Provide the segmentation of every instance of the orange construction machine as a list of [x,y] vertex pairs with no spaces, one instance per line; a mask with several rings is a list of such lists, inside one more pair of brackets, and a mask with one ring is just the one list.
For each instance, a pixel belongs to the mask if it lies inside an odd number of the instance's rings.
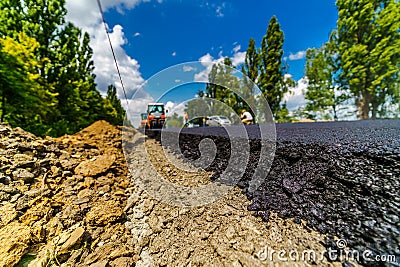
[[160,129],[164,127],[166,116],[166,112],[165,107],[163,103],[149,103],[147,109],[147,118],[146,129]]

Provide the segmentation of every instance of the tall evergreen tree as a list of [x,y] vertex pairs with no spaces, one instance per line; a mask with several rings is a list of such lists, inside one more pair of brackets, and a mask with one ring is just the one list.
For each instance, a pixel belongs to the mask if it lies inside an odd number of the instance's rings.
[[252,37],[249,42],[248,47],[246,52],[245,61],[242,67],[243,79],[243,94],[246,100],[246,103],[243,103],[243,108],[247,110],[252,113],[254,118],[254,112],[256,108],[255,90],[255,86],[257,83],[259,75],[259,71],[260,63],[259,57],[255,43],[255,41]]
[[260,64],[259,57],[255,43],[255,41],[252,37],[249,42],[248,47],[246,52],[245,61],[242,67],[242,71],[244,75],[244,81],[248,83],[247,78],[250,79],[251,83],[249,83],[248,87],[252,87],[253,83],[257,83],[257,82],[259,75],[259,66]]
[[273,114],[276,118],[278,113],[282,107],[281,104],[284,94],[289,90],[284,81],[284,75],[282,67],[283,46],[284,40],[284,34],[275,16],[273,16],[269,23],[266,34],[262,39],[261,47],[259,52],[260,60],[260,71],[257,84],[262,92],[263,95],[267,100]]
[[[257,48],[254,39],[250,39],[246,54],[245,61],[242,67],[243,79],[244,86],[243,87],[246,98],[249,96],[249,105],[253,107],[248,110],[254,111],[256,105],[259,111],[266,111],[266,107],[262,107],[260,103],[266,103],[263,101],[257,101],[254,97],[256,94],[254,84],[258,86],[263,96],[268,102],[270,108],[276,120],[281,122],[290,120],[286,104],[282,102],[284,94],[288,92],[289,88],[295,86],[295,81],[289,76],[285,77],[285,72],[289,66],[282,63],[284,35],[275,16],[273,16],[269,22],[265,36],[263,36],[260,48]],[[260,119],[265,116],[260,114]]]
[[[80,92],[81,98],[85,101],[86,105],[83,106],[82,109],[86,114],[87,121],[91,123],[99,119],[99,116],[104,113],[104,107],[102,103],[102,98],[100,93],[96,87],[94,69],[94,63],[92,59],[93,51],[89,44],[90,42],[90,38],[88,33],[84,33],[83,39],[81,45],[79,49],[78,60],[78,68],[77,72],[81,74],[80,81]],[[123,108],[120,114],[125,114]],[[118,99],[119,107],[121,102]]]
[[341,72],[340,73],[341,84],[349,89],[355,98],[359,111],[358,117],[361,119],[376,118],[381,112],[382,106],[388,98],[398,101],[398,88],[395,83],[399,80],[400,68],[400,2],[396,0],[379,0],[375,1],[363,0],[354,1],[350,0],[337,0],[336,3],[339,14],[337,23],[338,31],[338,52]]

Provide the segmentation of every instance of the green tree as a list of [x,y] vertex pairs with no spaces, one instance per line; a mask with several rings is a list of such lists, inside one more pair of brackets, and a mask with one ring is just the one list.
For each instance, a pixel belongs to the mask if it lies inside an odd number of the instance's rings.
[[316,120],[316,114],[313,112],[309,112],[311,111],[306,110],[304,106],[300,106],[302,107],[298,107],[295,111],[294,109],[292,120],[293,121],[311,120]]
[[23,10],[25,10],[23,26],[22,30],[27,33],[30,37],[35,38],[40,44],[38,57],[41,59],[48,59],[48,63],[43,65],[42,70],[42,76],[46,78],[48,84],[52,84],[57,78],[59,74],[54,72],[58,61],[55,59],[59,58],[59,51],[56,46],[57,41],[60,37],[64,27],[62,27],[65,22],[65,16],[67,12],[65,5],[65,0],[21,0],[24,4]]
[[22,32],[24,19],[24,15],[25,11],[24,12],[22,1],[18,0],[2,0],[0,3],[0,35],[2,38],[9,37],[17,37],[18,33]]
[[254,111],[256,111],[256,100],[255,96],[256,92],[256,88],[255,87],[257,83],[259,75],[260,62],[259,57],[255,43],[255,41],[252,37],[249,42],[248,47],[246,52],[245,61],[242,67],[243,79],[243,93],[244,97],[247,101],[243,104],[243,108],[247,110],[252,113],[253,117],[255,117]]
[[0,119],[2,123],[3,122],[8,121],[11,113],[16,113],[17,107],[17,102],[22,102],[21,99],[23,96],[23,89],[27,83],[26,75],[24,71],[24,67],[20,60],[7,52],[5,52],[3,46],[4,40],[3,38],[1,43],[0,41],[0,82],[2,86],[0,90],[1,96],[1,115]]
[[169,128],[179,128],[183,126],[183,117],[178,115],[176,112],[170,117],[167,117],[166,123],[166,127]]
[[[94,65],[92,58],[93,54],[93,50],[90,46],[90,36],[86,31],[83,35],[81,44],[78,49],[77,67],[77,71],[80,75],[78,79],[79,81],[78,88],[79,86],[80,96],[85,104],[80,108],[85,112],[86,120],[90,123],[98,120],[99,116],[104,113],[104,109],[102,103],[102,98],[100,93],[97,89],[97,86],[95,82]],[[117,98],[117,94],[115,92],[115,98],[113,98],[113,105],[117,110],[119,115],[123,114],[121,115],[123,119],[125,115],[125,112],[121,105],[121,101]],[[123,125],[119,121],[119,125]],[[107,92],[107,98],[108,96],[108,90]]]
[[339,14],[337,23],[338,31],[338,50],[340,69],[340,81],[342,86],[348,88],[355,98],[355,102],[359,110],[358,118],[363,119],[375,118],[383,112],[382,107],[388,98],[395,102],[398,101],[399,89],[396,83],[399,79],[400,61],[400,2],[396,0],[382,0],[378,1],[360,0],[356,1],[346,0],[337,0],[336,3]]
[[[257,49],[254,39],[250,39],[244,63],[242,67],[243,79],[243,92],[250,101],[246,104],[253,106],[250,110],[258,109],[260,111],[267,109],[261,106],[264,101],[257,100],[254,96],[257,95],[255,84],[261,91],[262,95],[268,102],[270,108],[276,120],[280,122],[291,120],[285,103],[282,103],[284,94],[288,92],[290,87],[295,85],[295,81],[290,77],[285,77],[288,66],[282,63],[284,35],[275,16],[273,16],[269,22],[267,30],[261,41],[261,47]],[[247,110],[249,106],[244,105]]]
[[276,116],[278,118],[277,121],[277,122],[282,123],[287,122],[291,122],[293,118],[289,113],[289,110],[287,109],[287,105],[285,101],[282,105],[281,109],[278,112]]
[[305,97],[308,100],[305,109],[306,111],[321,114],[322,119],[337,120],[338,118],[338,113],[339,105],[349,98],[348,94],[344,91],[340,89],[337,78],[339,74],[337,52],[336,32],[334,31],[330,35],[330,40],[320,48],[312,48],[307,50],[306,57],[306,62],[305,73],[308,80],[308,85]]
[[115,86],[114,85],[110,85],[108,86],[107,95],[105,99],[104,98],[105,115],[104,119],[114,125],[123,125],[125,116],[125,111],[122,106],[120,100],[117,96],[117,91]]
[[259,76],[257,84],[259,87],[263,95],[267,100],[272,112],[277,120],[278,111],[282,108],[281,104],[284,94],[288,92],[288,88],[284,80],[284,76],[282,64],[284,34],[275,16],[273,16],[269,23],[266,34],[262,39],[261,47],[259,51],[260,61]]
[[22,32],[17,36],[18,41],[8,37],[0,39],[1,55],[1,77],[2,88],[1,93],[1,120],[6,121],[13,126],[20,126],[30,131],[33,131],[39,134],[46,134],[50,128],[44,123],[56,104],[55,94],[53,94],[43,86],[43,82],[39,72],[41,67],[41,61],[37,60],[36,53],[39,45],[34,39],[27,36]]
[[[0,33],[3,38],[6,36],[12,38],[16,41],[21,32],[34,39],[38,44],[35,54],[36,59],[40,62],[38,73],[41,77],[39,81],[44,91],[57,96],[56,103],[50,101],[53,110],[43,117],[43,123],[52,128],[47,134],[58,136],[67,133],[72,133],[90,124],[104,115],[104,105],[102,97],[96,88],[94,72],[94,65],[92,59],[92,50],[89,45],[90,39],[87,33],[83,33],[71,23],[65,23],[66,10],[65,5],[65,0],[3,0],[0,4]],[[39,110],[31,110],[31,112],[39,112]],[[43,104],[47,102],[42,99]]]
[[53,72],[57,77],[54,81],[58,94],[58,105],[57,107],[58,113],[54,118],[54,135],[60,135],[64,133],[73,133],[99,119],[104,113],[103,99],[96,88],[94,72],[94,64],[92,60],[92,50],[89,45],[90,38],[86,32],[82,37],[82,31],[69,22],[60,34],[60,37],[54,45],[58,51],[58,57],[52,62],[57,62],[54,67]]
[[223,104],[224,104],[233,109],[237,113],[239,114],[244,105],[243,99],[237,94],[241,92],[241,86],[239,78],[233,75],[232,72],[234,68],[233,64],[229,58],[225,58],[223,64],[214,64],[211,71],[209,75],[209,82],[206,86],[206,96],[214,99],[221,102],[218,104],[214,101],[210,102],[211,107],[210,108],[214,115],[225,115],[231,118],[230,110],[226,108]]
[[246,53],[244,65],[242,66],[242,70],[243,74],[247,77],[254,83],[256,83],[259,75],[259,66],[260,60],[259,62],[259,57],[255,43],[255,41],[252,37],[249,42],[248,47]]
[[333,74],[329,64],[326,59],[325,53],[326,55],[325,46],[320,48],[312,48],[307,50],[306,57],[306,65],[305,72],[308,82],[307,90],[305,96],[307,103],[305,109],[307,111],[317,113],[333,113],[333,118],[337,119],[337,115],[335,101],[335,90],[334,85],[332,82],[332,76]]

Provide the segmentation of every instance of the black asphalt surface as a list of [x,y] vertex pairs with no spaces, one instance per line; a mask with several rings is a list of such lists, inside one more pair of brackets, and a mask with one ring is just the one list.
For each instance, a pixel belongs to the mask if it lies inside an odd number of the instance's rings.
[[[333,235],[346,240],[348,247],[362,253],[367,250],[373,253],[367,257],[374,260],[376,255],[396,255],[396,262],[388,263],[377,261],[368,261],[360,256],[360,263],[367,266],[400,266],[400,124],[400,120],[377,120],[369,121],[335,122],[276,124],[276,152],[270,171],[256,191],[249,192],[249,184],[260,157],[260,132],[256,124],[246,127],[250,140],[250,159],[244,175],[238,184],[253,203],[247,208],[267,221],[272,210],[283,218],[293,218],[298,222],[305,220],[310,228],[331,236],[326,242],[327,248],[334,248]],[[183,129],[180,134],[179,145],[184,156],[192,160],[200,157],[198,146],[201,140],[207,137],[214,141],[218,150],[216,158],[208,169],[214,171],[216,177],[226,168],[230,155],[230,140],[226,131],[221,127],[206,127],[200,128]],[[266,136],[274,140],[273,129],[269,127],[270,132]]]
[[[301,123],[289,123],[275,124],[276,134],[272,132],[274,129],[270,125],[262,126],[265,138],[273,138],[276,136],[277,141],[282,142],[292,142],[311,143],[332,144],[349,145],[349,149],[354,148],[371,147],[375,146],[385,150],[391,147],[399,149],[400,141],[400,120],[391,120],[348,121],[340,122],[323,122]],[[228,137],[227,131],[222,127],[200,127],[196,128],[185,128],[180,131],[184,134],[209,135],[223,137]],[[249,139],[260,139],[259,125],[250,125],[245,127],[248,133]],[[234,132],[239,132],[234,128],[240,128],[237,126],[226,127]]]

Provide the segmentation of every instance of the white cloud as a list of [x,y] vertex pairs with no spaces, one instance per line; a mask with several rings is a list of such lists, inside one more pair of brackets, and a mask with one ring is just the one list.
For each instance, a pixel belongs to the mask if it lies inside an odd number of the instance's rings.
[[[120,99],[124,99],[121,86],[111,51],[96,1],[68,0],[66,2],[67,14],[66,19],[73,23],[84,31],[88,32],[91,38],[90,44],[93,50],[93,59],[95,66],[96,82],[100,91],[104,95],[107,89],[108,85],[113,84],[117,87]],[[122,45],[126,44],[127,40],[124,36],[123,28],[119,25],[113,25],[110,33],[110,37],[119,67],[124,84],[129,98],[132,94],[144,81],[139,70],[140,66],[136,60],[127,55]],[[139,4],[143,2],[147,2],[150,0],[101,0],[103,11],[114,8],[121,12],[125,9],[132,9]],[[135,37],[141,34],[136,32]]]
[[178,116],[182,116],[184,115],[184,111],[185,107],[186,107],[184,102],[179,103],[171,102],[173,101],[169,101],[165,104],[165,108],[168,110],[167,116],[171,116],[175,113],[179,114],[178,115]]
[[212,3],[216,1],[201,1],[200,5],[199,6],[208,10],[211,12],[213,12],[217,17],[221,17],[221,18],[225,16],[225,13],[222,11],[226,10],[227,6],[226,2],[218,3],[219,4],[214,3]]
[[294,54],[290,53],[289,58],[289,60],[297,60],[304,59],[306,55],[306,51],[299,51]]
[[195,67],[187,65],[184,65],[183,67],[183,71],[186,72],[194,71],[197,69]]
[[208,52],[207,54],[206,54],[199,58],[199,60],[203,65],[205,64],[212,63],[214,59]]
[[[69,0],[67,0],[66,3],[67,14],[66,17],[67,20],[73,22],[77,26],[81,28],[85,31],[87,31],[95,25],[97,25],[101,19],[101,16],[96,1]],[[103,5],[103,10],[105,7]]]
[[292,74],[286,73],[284,75],[284,80],[287,81],[285,80],[289,79],[293,78]]
[[[118,88],[119,96],[122,100],[124,97],[118,74],[116,69],[114,60],[108,42],[106,34],[102,25],[100,23],[97,28],[93,28],[91,43],[91,47],[93,48],[93,59],[95,66],[96,82],[100,91],[104,93],[109,84],[113,84]],[[122,47],[127,42],[124,36],[123,29],[120,25],[115,25],[110,34],[110,37],[118,64],[121,75],[126,91],[128,98],[132,97],[132,94],[144,81],[139,70],[140,66],[138,62],[129,56]]]
[[211,53],[208,53],[199,58],[199,60],[202,64],[205,63],[211,63],[215,60],[214,59],[210,54]]
[[[97,25],[101,17],[97,3],[97,1],[68,0],[66,2],[66,7],[68,12],[66,18],[67,20],[72,22],[79,27],[80,27],[87,31],[87,27]],[[103,11],[113,8],[117,9],[119,12],[123,12],[123,9],[132,9],[142,2],[148,2],[151,0],[102,0],[101,2]]]
[[223,62],[224,59],[221,54],[220,54],[218,59],[215,59],[208,53],[199,58],[200,63],[206,68],[200,72],[195,74],[194,77],[194,81],[201,82],[207,82],[208,80],[208,74],[209,74],[211,70],[213,65],[219,63]]
[[[290,112],[292,112],[298,108],[305,105],[306,101],[304,96],[308,86],[308,81],[307,77],[304,77],[297,81],[296,87],[289,88],[289,92],[284,95],[283,100],[286,101],[287,107]],[[285,74],[285,78],[289,78],[293,77],[289,74]]]
[[173,57],[174,55],[174,57],[178,54],[174,51],[172,54]]
[[241,45],[236,45],[233,49],[232,51],[235,53],[236,53],[241,49]]
[[[204,67],[206,67],[205,69],[200,72],[195,74],[194,79],[195,81],[200,82],[207,82],[208,80],[208,75],[210,72],[214,64],[222,63],[224,61],[225,55],[224,57],[221,51],[218,55],[218,58],[214,58],[208,53],[199,58],[199,60]],[[233,65],[237,67],[244,63],[246,52],[241,52],[237,51],[232,57],[230,57],[231,60]]]
[[217,6],[216,11],[217,17],[224,17],[224,14],[222,12],[223,6]]
[[246,55],[246,52],[238,52],[236,53],[235,53],[233,57],[231,59],[234,66],[238,66],[244,63]]
[[217,17],[224,17],[225,14],[223,13],[223,9],[227,8],[226,7],[226,3],[224,2],[222,2],[221,5],[211,5],[213,6],[217,9],[215,10]]
[[134,35],[134,37],[139,37],[141,34],[138,32],[137,31]]

